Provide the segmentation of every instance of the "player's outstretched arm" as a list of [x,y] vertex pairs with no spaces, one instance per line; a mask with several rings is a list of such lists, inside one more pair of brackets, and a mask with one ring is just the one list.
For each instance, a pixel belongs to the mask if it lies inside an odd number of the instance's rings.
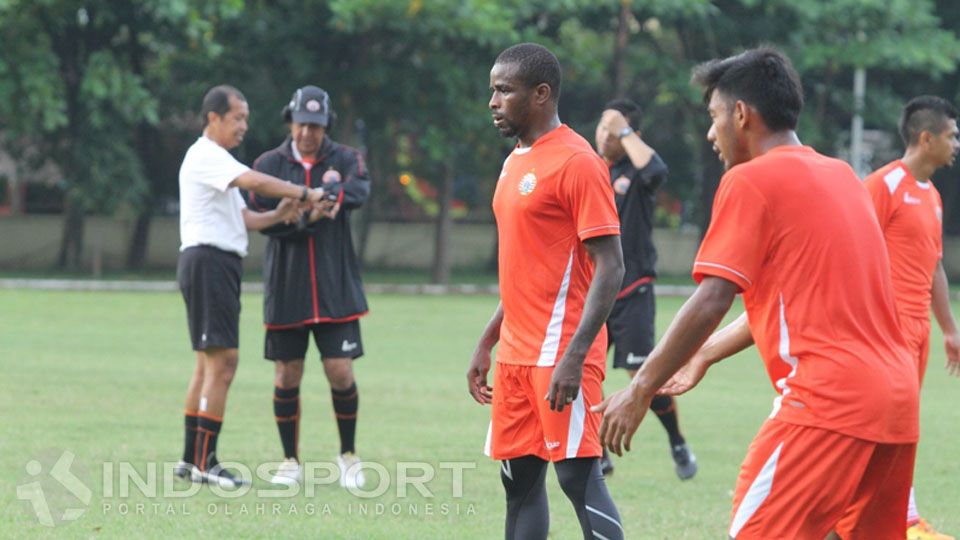
[[662,338],[631,382],[629,387],[610,396],[591,410],[605,413],[599,430],[602,444],[617,455],[622,455],[623,448],[629,452],[633,434],[638,428],[658,389],[696,353],[719,324],[729,309],[738,291],[737,285],[722,278],[708,276],[704,278],[695,292],[682,307]]
[[714,364],[736,354],[752,345],[754,342],[745,312],[734,321],[722,329],[712,334],[694,356],[661,387],[657,394],[679,395],[688,391],[698,384],[710,367]]
[[583,241],[584,245],[595,266],[594,275],[586,296],[582,317],[563,355],[555,366],[546,400],[550,402],[551,410],[562,412],[565,405],[574,401],[579,393],[582,376],[583,362],[598,333],[605,323],[616,300],[616,296],[622,284],[624,269],[621,243],[619,235],[593,237]]
[[276,198],[288,198],[302,202],[320,202],[323,198],[323,188],[307,188],[251,169],[240,175],[231,182],[230,187],[238,187],[264,196]]
[[932,309],[944,336],[944,345],[946,353],[946,368],[951,375],[960,376],[960,335],[951,308],[949,294],[949,286],[944,268],[941,260],[937,265],[934,275],[931,293],[932,299],[931,305]]
[[480,404],[489,404],[492,399],[492,389],[488,384],[487,377],[491,364],[491,351],[499,340],[501,326],[503,319],[503,312],[502,303],[499,303],[492,317],[484,329],[477,346],[472,356],[467,372],[468,390],[472,397]]

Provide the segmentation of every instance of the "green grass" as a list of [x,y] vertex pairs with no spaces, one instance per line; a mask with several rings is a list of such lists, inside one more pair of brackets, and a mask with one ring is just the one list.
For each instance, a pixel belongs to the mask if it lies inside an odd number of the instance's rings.
[[[192,366],[182,302],[177,294],[73,293],[0,290],[0,498],[0,537],[39,538],[411,538],[499,538],[502,534],[504,506],[497,465],[481,454],[490,411],[475,404],[466,393],[464,372],[477,336],[496,304],[493,297],[371,296],[371,315],[362,321],[366,356],[355,365],[362,398],[357,448],[364,459],[395,471],[396,462],[464,461],[477,466],[464,472],[464,497],[454,498],[448,470],[427,485],[434,497],[397,498],[395,481],[382,497],[362,500],[335,486],[319,486],[312,497],[268,498],[253,491],[237,499],[221,499],[206,486],[190,498],[132,496],[103,498],[100,477],[104,463],[129,462],[142,473],[150,462],[176,461],[182,448],[182,399]],[[675,477],[663,431],[651,415],[638,432],[633,453],[618,462],[609,486],[623,517],[628,538],[655,539],[725,538],[734,481],[747,445],[770,409],[773,392],[755,352],[749,351],[714,368],[699,389],[680,399],[681,424],[702,465],[695,480],[680,483]],[[960,532],[960,516],[956,512],[960,467],[956,460],[960,411],[956,381],[945,375],[939,335],[935,335],[922,404],[923,439],[919,450],[916,484],[922,514],[945,531]],[[272,364],[261,359],[260,296],[243,297],[240,367],[230,395],[219,455],[251,465],[279,458],[279,445],[271,410]],[[29,481],[25,465],[34,458],[42,463],[66,449],[76,454],[75,471],[87,470],[94,499],[79,520],[50,529],[40,526],[27,505],[16,498],[16,487]],[[314,352],[302,388],[301,454],[308,461],[332,461],[338,447],[328,389]],[[580,537],[574,516],[551,471],[548,478],[553,540]],[[659,301],[661,332],[681,303],[676,298]],[[625,385],[625,374],[611,371],[606,386],[609,391]],[[48,495],[53,507],[72,500],[59,491]],[[128,503],[128,515],[120,515],[119,504]],[[143,516],[136,513],[136,503],[144,504]],[[401,502],[399,516],[389,505]],[[279,515],[273,515],[273,503],[281,504]],[[386,512],[376,516],[379,502]]]

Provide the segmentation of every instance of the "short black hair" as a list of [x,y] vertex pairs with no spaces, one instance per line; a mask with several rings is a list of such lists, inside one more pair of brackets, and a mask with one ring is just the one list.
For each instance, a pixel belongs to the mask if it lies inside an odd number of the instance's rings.
[[501,52],[496,59],[495,64],[517,64],[519,68],[519,77],[527,88],[532,88],[545,83],[551,88],[551,97],[554,102],[558,101],[561,93],[562,73],[558,59],[550,50],[541,45],[533,43],[521,43],[510,47]]
[[615,110],[621,113],[626,118],[629,125],[634,131],[639,130],[641,119],[642,121],[643,112],[639,105],[633,101],[628,99],[615,99],[610,101],[604,106],[604,110]]
[[247,101],[243,94],[235,87],[228,85],[219,85],[210,89],[204,97],[202,105],[201,114],[204,127],[208,122],[208,113],[213,112],[220,116],[225,115],[230,109],[229,98],[232,96],[243,102]]
[[925,131],[935,134],[939,134],[943,132],[949,119],[957,120],[958,116],[956,108],[947,100],[940,97],[929,95],[923,95],[911,99],[904,107],[898,126],[899,133],[905,145],[910,146],[917,144],[921,133]]
[[692,81],[704,89],[704,102],[708,104],[713,93],[719,91],[732,99],[739,100],[757,109],[768,128],[773,131],[795,130],[797,125],[804,100],[800,78],[788,57],[772,47],[764,46],[748,50],[738,55],[710,61],[696,67],[693,72]]

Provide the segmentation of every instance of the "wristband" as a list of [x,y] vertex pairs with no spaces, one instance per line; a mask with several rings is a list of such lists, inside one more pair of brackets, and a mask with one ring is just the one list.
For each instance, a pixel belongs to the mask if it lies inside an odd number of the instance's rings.
[[634,133],[634,131],[631,127],[627,126],[622,129],[618,134],[618,139],[621,139],[633,133]]
[[305,186],[303,186],[302,191],[300,198],[300,202],[306,202],[308,197],[308,188]]

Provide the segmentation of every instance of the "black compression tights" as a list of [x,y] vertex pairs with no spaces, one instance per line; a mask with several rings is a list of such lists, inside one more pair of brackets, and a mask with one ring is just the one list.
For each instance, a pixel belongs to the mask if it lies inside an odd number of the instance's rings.
[[[507,494],[507,512],[505,538],[509,540],[537,540],[546,539],[549,526],[549,516],[545,480],[547,462],[535,456],[526,456],[501,462],[501,478]],[[557,462],[555,467],[561,487],[573,505],[585,539],[610,540],[623,540],[623,532],[619,514],[606,488],[597,458],[575,458]]]

